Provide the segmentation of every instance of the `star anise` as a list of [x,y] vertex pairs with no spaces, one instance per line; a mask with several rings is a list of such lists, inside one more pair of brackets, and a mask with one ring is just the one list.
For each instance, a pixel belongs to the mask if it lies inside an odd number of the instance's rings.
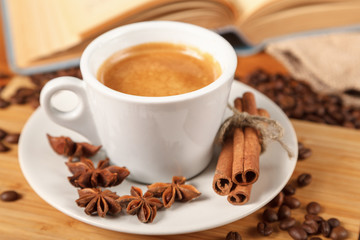
[[47,137],[52,148],[57,154],[69,157],[69,161],[72,161],[73,158],[88,157],[90,157],[94,155],[100,150],[101,146],[97,146],[84,142],[74,142],[71,138],[63,136],[58,137],[54,137],[48,134],[47,133]]
[[91,160],[84,157],[82,157],[79,162],[65,162],[73,176],[67,178],[73,186],[82,188],[101,187],[110,187],[115,186],[121,183],[130,173],[128,169],[124,167],[110,166],[109,159],[101,160],[98,164],[96,169]]
[[183,202],[186,202],[196,198],[200,196],[201,194],[194,186],[190,185],[185,185],[186,178],[181,176],[174,176],[172,180],[172,183],[160,183],[160,182],[152,184],[147,186],[148,188],[148,192],[152,192],[155,197],[162,197],[162,200],[165,208],[169,208],[173,204],[175,200]]
[[92,216],[95,212],[101,217],[105,217],[105,215],[109,213],[114,215],[120,212],[122,208],[121,208],[120,204],[115,200],[120,197],[114,192],[109,191],[111,190],[106,190],[102,191],[101,189],[97,188],[86,188],[78,190],[79,198],[75,201],[79,207],[85,207],[85,213]]
[[139,220],[144,223],[152,223],[156,215],[158,209],[162,208],[163,204],[158,198],[153,197],[153,193],[147,192],[143,195],[142,190],[136,187],[132,187],[130,191],[131,195],[124,195],[117,199],[121,206],[126,207],[126,213],[133,215],[137,214]]

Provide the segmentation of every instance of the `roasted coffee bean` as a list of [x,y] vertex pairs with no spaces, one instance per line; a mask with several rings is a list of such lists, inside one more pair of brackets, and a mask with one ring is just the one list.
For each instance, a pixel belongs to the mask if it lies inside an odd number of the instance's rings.
[[281,220],[288,218],[291,216],[291,212],[290,208],[286,205],[283,205],[279,208],[278,213],[278,219]]
[[348,237],[348,232],[345,228],[341,226],[338,226],[332,229],[330,234],[330,238],[334,240],[340,240],[344,239]]
[[242,238],[240,234],[238,232],[230,231],[226,236],[225,240],[242,240]]
[[270,200],[269,206],[273,208],[281,206],[283,202],[284,198],[284,195],[281,191],[271,202]]
[[307,212],[310,214],[315,214],[315,215],[319,213],[321,211],[321,207],[319,203],[315,202],[310,202],[306,207]]
[[265,209],[262,216],[263,216],[263,220],[267,222],[274,222],[278,220],[277,212],[275,210],[268,208],[266,209]]
[[6,146],[6,145],[1,142],[0,143],[0,152],[6,152],[10,150],[10,148]]
[[285,196],[284,199],[284,204],[288,206],[289,207],[291,208],[289,209],[294,209],[299,208],[301,204],[299,200],[297,198],[290,196]]
[[285,230],[286,230],[292,227],[296,224],[296,222],[295,218],[290,217],[285,219],[284,219],[280,221],[279,226],[280,229]]
[[321,234],[325,237],[329,237],[331,230],[331,228],[328,222],[324,220],[323,219],[320,223],[319,228]]
[[20,198],[20,196],[16,191],[10,190],[9,191],[5,191],[0,194],[0,199],[3,201],[15,201]]
[[244,78],[238,78],[238,79],[262,92],[280,106],[289,117],[294,118],[317,122],[349,127],[356,128],[360,128],[360,118],[355,117],[360,108],[358,107],[350,107],[346,106],[338,95],[330,94],[326,95],[315,92],[308,83],[304,81],[296,80],[290,76],[281,74],[270,74],[262,70],[256,70]]
[[265,222],[259,222],[257,226],[257,229],[258,233],[259,233],[264,236],[269,236],[273,231],[273,227],[269,224]]
[[291,237],[295,240],[306,240],[308,236],[306,232],[303,228],[299,227],[292,227],[288,229],[288,232]]
[[301,148],[303,149],[299,149],[298,156],[298,160],[304,160],[308,158],[312,155],[312,150],[309,148]]
[[1,129],[0,130],[0,140],[4,139],[7,135],[7,132],[5,130]]
[[12,144],[17,144],[19,140],[20,134],[16,133],[11,133],[13,134],[9,134],[4,138],[4,142],[5,141]]
[[319,224],[316,221],[312,220],[305,220],[302,225],[302,227],[308,234],[313,235],[311,234],[315,234],[317,233],[319,228]]
[[327,221],[332,229],[333,228],[340,226],[340,221],[336,218],[331,218],[327,220]]
[[308,240],[322,240],[322,238],[318,237],[312,237]]
[[320,216],[313,214],[306,214],[305,217],[306,220],[313,220],[319,223],[324,220],[323,219],[321,216]]
[[23,87],[18,89],[17,90],[13,96],[11,98],[14,103],[22,104],[27,102],[30,97],[32,97],[35,92],[35,90],[30,88]]
[[296,188],[293,186],[289,184],[285,186],[282,191],[286,196],[294,195],[296,191]]
[[311,175],[307,173],[304,173],[300,175],[297,179],[298,186],[302,187],[306,186],[310,184],[312,180],[312,176]]
[[10,104],[11,103],[7,101],[0,97],[0,109],[3,109],[9,106]]

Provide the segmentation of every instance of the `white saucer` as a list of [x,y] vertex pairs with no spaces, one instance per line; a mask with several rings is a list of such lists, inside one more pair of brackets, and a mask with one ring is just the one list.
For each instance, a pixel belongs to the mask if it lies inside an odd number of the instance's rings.
[[[27,180],[36,193],[47,202],[60,211],[80,221],[102,228],[121,232],[151,235],[180,234],[205,230],[227,224],[242,218],[252,213],[266,204],[285,186],[292,174],[296,164],[298,148],[296,134],[289,120],[279,107],[261,93],[239,82],[234,81],[228,103],[232,103],[235,98],[242,95],[246,91],[252,91],[255,95],[258,106],[268,110],[272,118],[277,120],[285,129],[284,140],[295,154],[295,158],[289,159],[286,152],[282,149],[278,143],[272,143],[261,157],[260,162],[260,176],[252,189],[251,198],[247,204],[240,206],[234,206],[228,203],[226,198],[215,194],[212,188],[212,181],[216,162],[215,160],[200,174],[187,182],[196,186],[202,194],[200,198],[188,203],[181,203],[177,202],[169,209],[159,211],[153,223],[145,224],[139,222],[136,216],[132,216],[122,213],[118,216],[101,218],[97,216],[89,216],[84,213],[84,209],[77,206],[75,201],[78,197],[77,190],[68,182],[67,177],[71,175],[64,163],[66,159],[54,153],[50,147],[46,137],[47,133],[55,136],[66,135],[77,141],[87,141],[83,137],[71,131],[57,125],[50,121],[42,109],[38,108],[30,118],[23,129],[19,143],[19,159],[21,168]],[[132,185],[140,187],[145,193],[147,186],[125,180],[122,184],[109,189],[120,195],[128,194]],[[226,117],[230,115],[230,111],[226,112]]]

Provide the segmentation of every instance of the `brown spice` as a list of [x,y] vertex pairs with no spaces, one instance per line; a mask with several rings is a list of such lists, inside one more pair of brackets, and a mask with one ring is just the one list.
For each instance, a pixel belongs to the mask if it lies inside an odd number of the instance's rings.
[[146,192],[143,196],[142,190],[136,187],[132,187],[130,191],[131,195],[124,195],[117,199],[117,201],[121,206],[126,207],[126,212],[131,215],[135,215],[136,214],[139,220],[144,223],[152,223],[157,213],[157,210],[163,207],[163,203],[157,198],[155,198],[151,192]]
[[[232,178],[235,183],[242,185],[246,185],[254,183],[258,179],[259,173],[259,158],[261,150],[261,147],[259,143],[259,139],[258,135],[257,130],[251,127],[245,127],[243,131],[244,131],[244,137],[243,156],[238,157],[244,159],[239,161],[235,156],[239,156],[234,152],[233,174]],[[243,93],[242,106],[242,110],[252,115],[258,115],[256,105],[255,98],[254,94],[250,92]],[[234,146],[237,145],[234,141]],[[242,164],[243,162],[242,166],[238,166]]]
[[174,176],[171,183],[164,183],[158,182],[147,186],[148,188],[148,192],[151,192],[156,198],[161,196],[165,208],[171,207],[175,200],[185,202],[198,198],[201,194],[194,186],[190,185],[185,185],[186,178],[182,176]]
[[57,154],[69,157],[69,161],[72,161],[73,159],[74,158],[89,157],[93,156],[100,150],[101,146],[97,146],[84,142],[74,142],[71,138],[62,136],[58,137],[54,137],[48,134],[47,133],[47,137],[50,144],[52,148]]
[[217,194],[222,195],[228,195],[230,192],[232,188],[233,184],[231,176],[232,176],[232,171],[233,160],[232,162],[233,156],[233,143],[232,139],[228,138],[225,142],[222,147],[218,160],[213,180],[213,189]]
[[0,152],[7,152],[11,149],[4,144],[4,143],[0,142]]
[[7,135],[4,139],[4,141],[8,142],[6,143],[16,144],[18,143],[20,136],[20,134],[18,133],[10,133],[12,134],[7,134]]
[[115,186],[121,183],[130,173],[125,167],[111,166],[110,167],[109,160],[110,159],[100,160],[96,168],[91,160],[84,157],[82,157],[79,162],[65,162],[73,176],[69,177],[68,178],[71,184],[76,187],[85,188],[106,187],[110,187]]
[[0,140],[4,139],[7,135],[8,134],[5,130],[1,129],[0,130]]
[[250,185],[234,185],[236,186],[229,194],[227,198],[228,202],[234,205],[242,205],[248,202],[249,201],[252,187],[252,184],[248,184]]
[[106,190],[102,191],[101,189],[97,188],[86,188],[78,190],[79,198],[75,201],[79,207],[85,207],[85,213],[92,216],[95,212],[101,217],[105,217],[107,213],[114,215],[120,212],[121,208],[120,204],[115,200],[120,197],[114,192],[109,191],[111,190]]
[[11,103],[7,101],[0,97],[0,109],[2,109],[7,108],[10,104]]
[[[234,145],[233,149],[232,178],[233,182],[237,184],[243,184],[244,182],[244,146],[245,139],[244,130],[243,128],[236,128],[234,129],[233,140],[233,145]],[[234,101],[234,105],[236,109],[240,112],[244,111],[243,110],[243,106],[242,99],[237,97]]]

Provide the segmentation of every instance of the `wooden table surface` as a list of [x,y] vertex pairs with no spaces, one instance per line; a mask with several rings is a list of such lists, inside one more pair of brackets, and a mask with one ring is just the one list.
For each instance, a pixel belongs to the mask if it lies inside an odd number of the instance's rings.
[[[0,201],[0,240],[7,240],[14,239],[18,240],[25,239],[78,239],[167,239],[225,239],[226,234],[230,231],[238,231],[244,239],[290,239],[288,233],[275,228],[275,232],[269,237],[262,237],[256,231],[256,227],[264,208],[242,219],[218,228],[188,234],[167,236],[147,236],[122,233],[106,230],[83,223],[68,216],[57,210],[44,201],[34,192],[25,179],[21,171],[18,160],[17,145],[11,145],[12,151],[5,153],[0,153],[0,192],[7,190],[15,190],[23,196],[20,200],[13,202],[6,202]],[[305,205],[311,201],[317,201],[322,205],[323,209],[320,215],[326,219],[333,217],[338,218],[343,226],[350,231],[349,239],[358,239],[360,219],[360,131],[296,120],[291,120],[295,128],[299,140],[312,149],[313,154],[310,158],[298,162],[292,179],[296,179],[301,173],[310,173],[313,177],[312,183],[308,186],[297,190],[296,196],[301,202],[301,208],[293,211],[293,216],[302,223],[305,212]],[[0,109],[0,127],[10,132],[20,132],[33,110],[30,106],[13,105],[6,109]],[[259,54],[251,57],[239,58],[239,66],[237,74],[242,77],[255,69],[260,67],[270,72],[287,72],[280,64],[266,54]]]

